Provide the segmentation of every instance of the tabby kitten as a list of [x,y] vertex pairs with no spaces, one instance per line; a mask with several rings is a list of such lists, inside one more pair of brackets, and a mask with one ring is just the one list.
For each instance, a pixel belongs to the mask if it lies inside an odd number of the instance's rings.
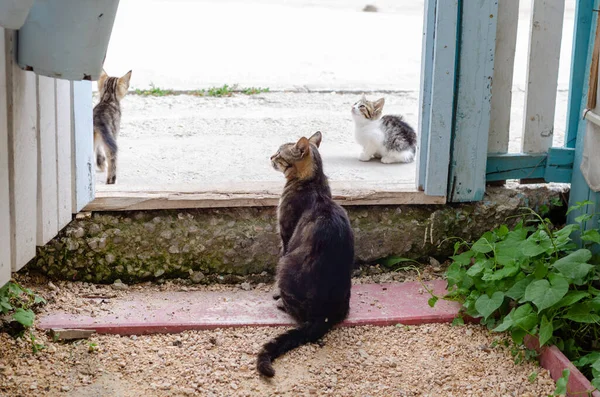
[[93,110],[94,138],[94,147],[96,155],[96,163],[99,170],[103,173],[107,162],[108,168],[106,184],[114,184],[116,180],[117,144],[117,138],[120,128],[121,115],[120,102],[127,93],[132,71],[119,78],[115,77],[109,77],[103,69],[101,75],[98,81],[98,87],[100,100]]
[[352,116],[355,122],[355,139],[362,146],[363,150],[359,157],[360,161],[369,161],[373,158],[380,158],[382,163],[408,163],[413,161],[415,157],[417,137],[415,132],[411,126],[405,122],[401,116],[391,115],[381,116],[385,100],[382,98],[374,102],[368,101],[363,94],[362,98],[352,106]]
[[348,313],[351,290],[351,275],[354,259],[354,235],[345,210],[333,200],[318,150],[322,137],[319,131],[308,139],[302,136],[297,143],[288,143],[281,146],[275,155],[271,156],[272,166],[285,175],[287,181],[278,206],[278,219],[282,248],[278,266],[278,281],[279,293],[273,297],[279,299],[278,308],[285,311],[296,320],[299,326],[282,334],[265,344],[258,355],[257,368],[262,375],[272,377],[275,373],[271,362],[286,352],[304,344],[318,341],[335,325],[345,319]]

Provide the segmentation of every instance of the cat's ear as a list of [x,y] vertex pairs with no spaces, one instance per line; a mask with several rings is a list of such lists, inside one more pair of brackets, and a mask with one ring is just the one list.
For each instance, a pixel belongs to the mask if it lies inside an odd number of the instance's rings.
[[131,70],[123,76],[119,78],[119,84],[123,85],[128,88],[129,86],[132,70]]
[[301,137],[298,141],[295,146],[295,149],[300,152],[301,157],[303,157],[307,154],[310,149],[310,145],[309,140],[305,137]]
[[366,102],[367,100],[365,95],[363,92],[361,99],[362,101]]
[[382,111],[385,102],[385,98],[381,98],[376,101],[375,101],[373,105],[376,112],[378,112]]
[[104,69],[103,68],[100,76],[97,82],[98,88],[98,90],[101,90],[104,84],[104,83],[108,77],[108,76]]
[[320,131],[317,131],[308,139],[310,143],[314,144],[318,149],[319,147],[322,139],[322,135]]

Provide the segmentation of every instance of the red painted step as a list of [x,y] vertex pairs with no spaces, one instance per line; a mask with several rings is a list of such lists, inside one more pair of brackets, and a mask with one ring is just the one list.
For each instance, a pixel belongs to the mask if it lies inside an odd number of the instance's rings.
[[[292,321],[287,315],[277,309],[270,293],[240,290],[228,292],[209,292],[201,291],[179,292],[158,292],[150,294],[133,292],[113,303],[111,309],[96,316],[62,313],[58,312],[42,316],[38,323],[38,329],[92,329],[99,333],[119,334],[124,335],[162,333],[173,333],[189,330],[209,329],[226,327],[292,325]],[[343,325],[349,326],[370,324],[375,325],[408,324],[417,324],[452,321],[460,307],[459,303],[439,300],[433,309],[427,303],[430,296],[419,282],[414,282],[390,284],[366,284],[353,286],[350,315]],[[439,280],[424,283],[438,295],[445,294],[446,281]]]

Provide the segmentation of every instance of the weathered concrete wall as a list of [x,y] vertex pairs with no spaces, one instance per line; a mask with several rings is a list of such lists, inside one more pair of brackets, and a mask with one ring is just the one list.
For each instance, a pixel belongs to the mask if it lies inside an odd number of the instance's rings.
[[[202,209],[195,210],[94,213],[91,217],[73,221],[52,241],[38,250],[38,256],[28,265],[56,278],[99,282],[111,282],[118,279],[128,282],[159,278],[190,277],[198,283],[207,275],[242,275],[274,272],[279,248],[275,208],[254,208]],[[507,222],[508,217],[521,213],[519,208],[525,206],[536,208],[563,195],[565,189],[542,187],[523,189],[489,188],[484,201],[476,203],[432,206],[416,205],[347,207],[355,233],[357,263],[370,262],[393,254],[414,258],[450,255],[453,242],[439,243],[450,237],[460,237],[467,240],[476,238],[489,229]],[[509,223],[517,222],[514,217]]]

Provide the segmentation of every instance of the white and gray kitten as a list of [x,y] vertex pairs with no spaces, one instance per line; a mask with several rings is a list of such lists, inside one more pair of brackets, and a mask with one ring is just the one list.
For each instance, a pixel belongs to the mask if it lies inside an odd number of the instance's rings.
[[411,126],[405,122],[401,116],[391,115],[381,116],[385,99],[381,98],[375,102],[368,101],[363,93],[362,98],[352,106],[352,114],[355,124],[355,139],[362,146],[363,150],[359,157],[360,161],[368,161],[374,158],[380,158],[382,163],[408,163],[414,161],[416,151],[417,135]]

